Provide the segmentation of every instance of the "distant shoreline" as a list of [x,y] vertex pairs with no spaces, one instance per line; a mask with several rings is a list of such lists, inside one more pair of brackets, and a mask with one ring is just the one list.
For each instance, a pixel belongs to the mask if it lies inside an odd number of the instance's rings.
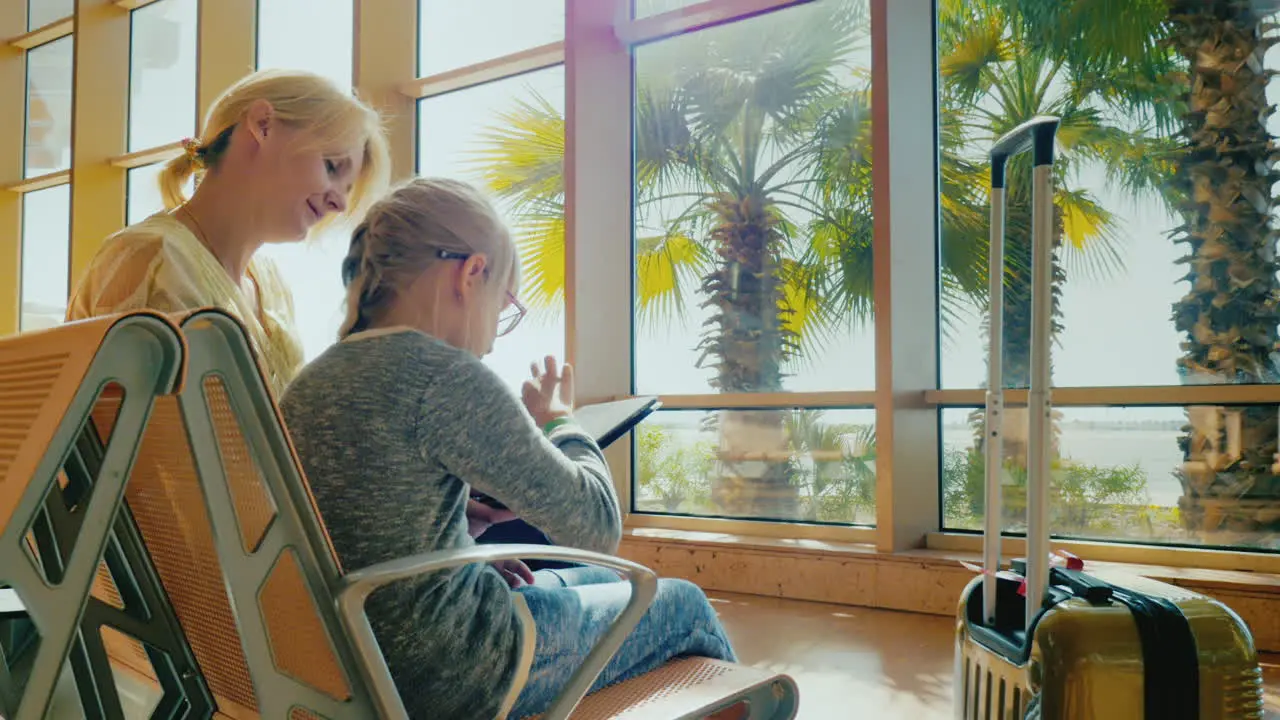
[[[1116,421],[1064,420],[1057,423],[1060,428],[1067,428],[1083,430],[1106,430],[1129,431],[1135,430],[1154,431],[1181,431],[1186,424],[1185,420],[1137,420],[1128,422]],[[969,430],[972,426],[967,423],[945,423],[942,428],[946,430]]]

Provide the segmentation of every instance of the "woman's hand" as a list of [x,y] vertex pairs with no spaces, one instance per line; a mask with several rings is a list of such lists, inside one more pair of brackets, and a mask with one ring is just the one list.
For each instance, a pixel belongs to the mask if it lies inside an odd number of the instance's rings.
[[522,399],[527,409],[539,427],[543,427],[554,420],[569,416],[574,402],[574,384],[572,367],[567,363],[559,371],[554,357],[546,355],[543,369],[536,362],[531,364],[532,378],[524,383],[522,389]]
[[525,563],[518,559],[511,559],[490,563],[503,577],[511,588],[517,588],[523,585],[532,585],[535,580],[531,571]]
[[466,513],[468,524],[468,533],[473,539],[478,537],[486,531],[492,525],[510,521],[516,519],[515,513],[508,509],[496,509],[475,500],[469,498],[467,502]]

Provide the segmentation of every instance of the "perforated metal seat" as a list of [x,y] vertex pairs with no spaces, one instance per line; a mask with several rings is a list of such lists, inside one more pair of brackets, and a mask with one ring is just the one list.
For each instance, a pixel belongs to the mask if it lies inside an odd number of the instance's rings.
[[702,718],[741,702],[746,702],[748,714],[742,717],[789,718],[795,715],[797,698],[788,678],[708,658],[692,657],[677,659],[635,679],[605,688],[584,698],[572,715],[573,720],[637,720],[641,718]]
[[[132,361],[151,370],[107,393],[97,375],[70,373],[84,381],[75,405],[61,395],[31,399],[71,430],[27,434],[16,441],[25,466],[0,456],[0,514],[6,546],[51,568],[69,551],[76,581],[56,589],[58,613],[30,612],[41,635],[55,641],[51,654],[42,644],[31,678],[7,674],[0,681],[0,717],[42,718],[63,657],[70,653],[81,699],[89,717],[123,717],[113,673],[127,673],[153,687],[159,699],[151,717],[398,718],[406,715],[362,608],[372,590],[399,579],[452,566],[515,557],[533,557],[602,565],[622,571],[633,585],[631,602],[543,718],[564,718],[582,700],[573,718],[695,718],[748,699],[752,718],[793,718],[797,702],[794,682],[785,676],[703,659],[685,659],[583,699],[583,694],[651,603],[657,582],[651,570],[618,558],[564,548],[540,546],[486,546],[424,554],[345,573],[336,558],[283,425],[239,323],[222,311],[204,310],[173,319],[147,314],[76,324],[85,328],[151,322],[171,346],[168,356],[138,340],[112,344],[76,326],[54,330],[66,347],[98,347],[106,369]],[[70,543],[53,541],[69,525],[60,507],[85,496],[95,525]],[[42,598],[40,576],[0,571],[29,609]],[[50,337],[0,341],[0,389],[4,388],[6,347],[52,345]],[[3,499],[23,487],[17,512],[6,514]],[[0,451],[5,447],[5,406],[0,401]],[[128,502],[107,534],[121,491]],[[81,624],[78,640],[64,629]],[[5,695],[4,687],[26,689]],[[92,406],[92,424],[83,423]]]

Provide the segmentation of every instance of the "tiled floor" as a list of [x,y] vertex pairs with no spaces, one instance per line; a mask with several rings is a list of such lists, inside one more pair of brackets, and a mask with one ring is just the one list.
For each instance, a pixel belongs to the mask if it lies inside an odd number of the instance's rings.
[[[742,662],[789,673],[797,680],[801,695],[799,720],[836,720],[844,718],[899,718],[915,720],[953,720],[951,700],[954,625],[950,618],[750,596],[711,593],[712,600],[719,611]],[[1266,718],[1280,720],[1280,657],[1270,656],[1263,659],[1268,711]]]
[[[789,673],[797,680],[801,695],[799,720],[839,720],[859,718],[926,720],[953,720],[951,702],[954,625],[950,618],[762,597],[711,593],[711,599],[720,613],[743,663]],[[1267,656],[1262,661],[1267,689],[1267,719],[1280,720],[1280,656]],[[54,718],[82,718],[68,674],[55,698]],[[152,697],[126,681],[124,697],[130,707],[129,717],[145,717]]]

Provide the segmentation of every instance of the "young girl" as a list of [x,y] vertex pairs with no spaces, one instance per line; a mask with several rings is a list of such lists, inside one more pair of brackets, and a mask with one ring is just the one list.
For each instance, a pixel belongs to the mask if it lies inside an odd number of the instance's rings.
[[[184,142],[184,152],[166,165],[159,180],[167,209],[106,239],[69,303],[69,321],[147,307],[168,313],[214,305],[233,313],[246,327],[277,398],[300,367],[304,356],[293,323],[292,299],[272,264],[255,253],[265,243],[298,241],[329,219],[359,211],[366,198],[379,196],[385,190],[389,168],[386,143],[377,113],[325,78],[308,72],[275,70],[252,73],[230,88],[212,105],[201,137]],[[183,197],[182,187],[197,172],[199,182],[191,200]]]
[[[495,498],[562,545],[606,553],[615,553],[622,532],[619,505],[602,451],[572,420],[572,371],[547,358],[522,389],[523,405],[480,360],[520,317],[517,301],[518,262],[513,241],[491,204],[468,184],[442,179],[415,179],[375,204],[355,233],[342,269],[349,300],[343,340],[307,366],[288,389],[281,407],[330,536],[344,567],[357,568],[415,553],[473,545],[465,509],[471,488]],[[590,568],[535,573],[534,585],[512,590],[497,568],[475,564],[414,579],[372,595],[367,613],[410,717],[521,718],[544,711],[629,599],[630,586],[609,570]],[[651,609],[596,681],[595,689],[653,669],[676,655],[696,655],[733,661],[735,655],[711,606],[699,588],[682,580],[663,579]]]

